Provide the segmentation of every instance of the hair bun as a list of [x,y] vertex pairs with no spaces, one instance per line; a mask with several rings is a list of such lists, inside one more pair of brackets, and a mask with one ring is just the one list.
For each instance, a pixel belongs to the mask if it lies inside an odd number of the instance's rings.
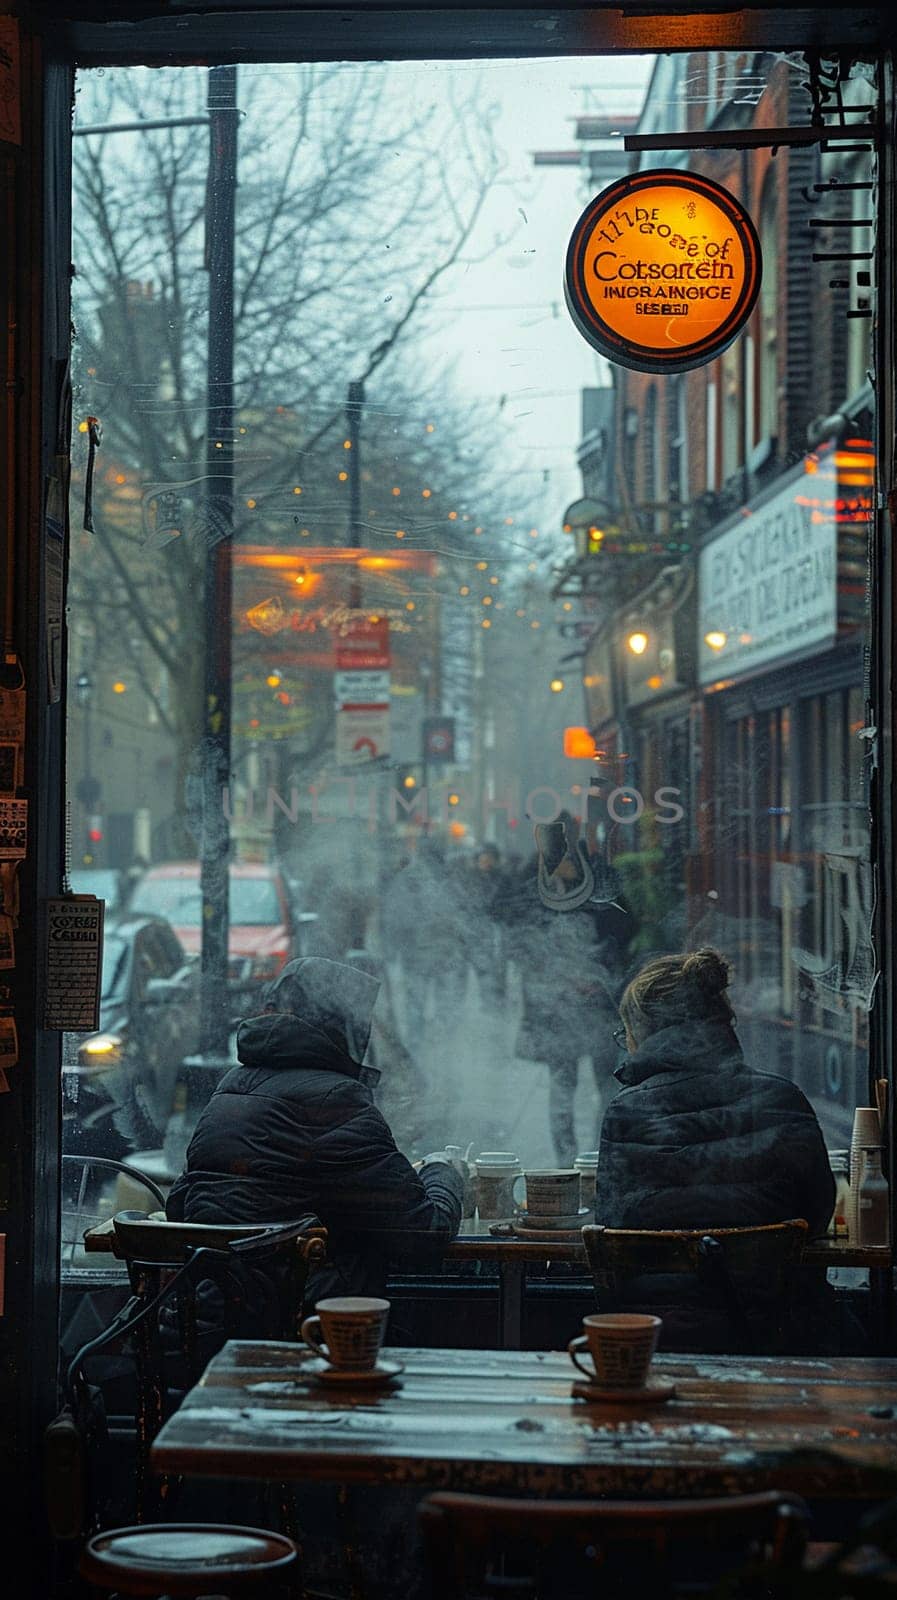
[[729,984],[729,965],[718,951],[708,947],[704,947],[688,955],[683,962],[683,974],[693,979],[706,993],[714,995],[724,993]]

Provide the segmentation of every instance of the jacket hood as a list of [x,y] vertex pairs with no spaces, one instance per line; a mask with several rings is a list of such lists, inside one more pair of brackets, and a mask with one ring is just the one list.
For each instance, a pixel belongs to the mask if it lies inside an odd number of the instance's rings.
[[715,1020],[697,1020],[692,1022],[673,1024],[654,1033],[634,1052],[623,1059],[613,1074],[624,1087],[631,1087],[659,1073],[687,1070],[692,1072],[709,1071],[743,1066],[744,1062],[740,1044],[730,1024]]
[[276,1010],[244,1020],[237,1033],[237,1053],[240,1061],[247,1066],[288,1067],[307,1064],[346,1072],[357,1078],[368,1047],[375,1004],[380,987],[379,981],[357,968],[316,956],[290,962],[268,989],[265,1002]]

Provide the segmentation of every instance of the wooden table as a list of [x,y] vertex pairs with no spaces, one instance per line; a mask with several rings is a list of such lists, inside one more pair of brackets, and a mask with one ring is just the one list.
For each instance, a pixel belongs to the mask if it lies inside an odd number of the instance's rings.
[[812,1500],[879,1500],[897,1493],[897,1361],[667,1357],[655,1361],[655,1373],[676,1383],[675,1399],[646,1409],[572,1399],[573,1368],[565,1353],[400,1349],[388,1353],[406,1364],[401,1386],[375,1394],[326,1388],[312,1379],[313,1356],[289,1344],[231,1342],[211,1361],[202,1379],[163,1426],[150,1451],[151,1468],[161,1473],[221,1479],[415,1485],[483,1492],[664,1497],[721,1495],[772,1488],[793,1490]]

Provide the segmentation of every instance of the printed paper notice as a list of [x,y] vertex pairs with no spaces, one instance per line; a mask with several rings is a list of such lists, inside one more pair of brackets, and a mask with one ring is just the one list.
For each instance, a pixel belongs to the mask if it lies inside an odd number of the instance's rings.
[[64,896],[47,901],[47,948],[46,993],[44,1027],[76,1032],[95,1031],[99,1026],[99,1008],[104,902],[93,896]]
[[27,843],[28,803],[26,799],[0,799],[0,860],[20,860],[25,858]]
[[12,1015],[2,1014],[0,1018],[0,1072],[4,1075],[10,1069],[15,1066],[18,1060],[18,1040],[15,1020]]

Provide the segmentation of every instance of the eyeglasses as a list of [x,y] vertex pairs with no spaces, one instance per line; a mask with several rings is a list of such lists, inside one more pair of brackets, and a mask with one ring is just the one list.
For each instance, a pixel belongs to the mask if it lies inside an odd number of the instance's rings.
[[614,1030],[612,1034],[613,1041],[618,1045],[622,1046],[626,1040],[626,1031],[625,1027],[621,1027]]

